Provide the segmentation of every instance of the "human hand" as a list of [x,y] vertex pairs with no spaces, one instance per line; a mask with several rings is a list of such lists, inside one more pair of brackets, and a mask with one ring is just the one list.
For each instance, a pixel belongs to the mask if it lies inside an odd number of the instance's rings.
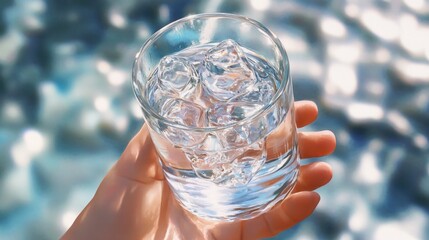
[[[153,143],[149,135],[146,123],[140,131],[131,141],[120,158],[105,177],[99,187],[94,197],[80,214],[62,239],[256,239],[270,237],[293,226],[308,217],[315,209],[320,199],[318,194],[314,190],[328,183],[332,177],[332,170],[328,164],[321,162],[316,162],[301,166],[297,183],[292,193],[280,203],[267,212],[252,219],[232,222],[212,222],[198,217],[183,209],[175,199],[163,175]],[[299,133],[299,146],[301,159],[328,155],[336,148],[335,136],[329,131]],[[300,101],[295,103],[296,119],[297,127],[302,127],[311,123],[317,118],[317,106],[311,101]]]

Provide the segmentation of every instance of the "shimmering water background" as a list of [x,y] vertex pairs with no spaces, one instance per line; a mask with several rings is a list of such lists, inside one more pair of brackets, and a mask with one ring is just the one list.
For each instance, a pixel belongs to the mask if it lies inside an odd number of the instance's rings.
[[318,102],[320,113],[318,121],[306,130],[332,129],[337,136],[338,146],[333,155],[322,159],[332,164],[335,176],[329,185],[319,190],[322,200],[315,213],[304,222],[273,239],[429,239],[429,156],[428,152],[429,120],[429,2],[424,0],[309,1],[254,0],[172,1],[107,1],[1,0],[0,5],[0,239],[57,239],[69,226],[94,193],[102,178],[143,122],[141,112],[131,90],[131,69],[134,56],[144,41],[154,32],[171,21],[192,13],[211,12],[231,12],[249,16],[261,22],[278,35],[288,52],[290,59],[296,99],[310,99]]

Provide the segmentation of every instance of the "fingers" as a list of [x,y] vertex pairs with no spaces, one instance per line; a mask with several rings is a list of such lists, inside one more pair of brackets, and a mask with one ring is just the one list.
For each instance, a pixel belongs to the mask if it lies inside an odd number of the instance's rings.
[[[316,189],[328,183],[332,177],[332,169],[328,164],[320,162],[303,165],[300,169],[300,175],[292,194],[288,197],[280,204],[268,212],[254,219],[243,222],[243,238],[247,239],[264,238],[272,236],[293,226],[308,217],[313,212],[320,200],[320,196],[316,193],[311,191]],[[334,151],[336,144],[336,140],[334,134],[330,131],[321,131],[317,132],[299,133],[299,146],[301,158],[319,157],[330,154]],[[297,127],[302,127],[311,123],[316,120],[318,112],[317,106],[312,101],[300,101],[295,103],[295,113]]]
[[317,117],[318,113],[318,109],[316,104],[314,102],[310,101],[296,101],[294,105],[295,109],[295,113],[296,123],[298,128],[303,127],[315,121]]
[[[321,131],[317,132],[299,133],[299,142],[300,154],[301,158],[319,157],[330,154],[334,151],[336,145],[336,141],[335,137],[333,133],[329,131]],[[317,106],[314,102],[310,101],[296,101],[295,104],[295,115],[297,127],[303,127],[315,121],[318,114],[318,110]]]
[[280,232],[285,230],[293,226],[308,217],[313,212],[320,200],[320,196],[314,192],[300,192],[291,195],[280,204],[271,210],[254,219],[244,222],[243,223],[243,239],[256,239],[274,236]]
[[321,157],[332,153],[335,149],[336,143],[335,135],[331,131],[325,130],[326,131],[314,132],[300,132],[298,138],[299,136],[299,147],[300,157],[303,158]]
[[300,175],[292,194],[288,197],[279,205],[275,207],[271,210],[254,219],[244,223],[243,239],[248,239],[272,237],[285,230],[293,226],[308,217],[313,212],[320,200],[320,196],[316,193],[311,191],[316,189],[328,183],[332,177],[332,169],[327,163],[321,162],[317,162],[305,165],[300,168]]
[[308,191],[312,191],[327,184],[332,178],[332,173],[333,175],[332,169],[328,163],[322,162],[317,162],[309,164],[300,167],[300,171],[298,179],[295,187],[293,191],[294,192]]

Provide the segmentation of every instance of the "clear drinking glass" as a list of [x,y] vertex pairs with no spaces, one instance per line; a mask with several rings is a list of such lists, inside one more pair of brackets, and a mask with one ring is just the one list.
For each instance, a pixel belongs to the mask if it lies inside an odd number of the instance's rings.
[[[133,89],[143,111],[145,120],[148,125],[166,178],[176,198],[184,208],[201,217],[208,219],[226,221],[252,218],[268,210],[288,195],[294,187],[298,175],[299,163],[296,126],[294,116],[294,100],[291,80],[289,74],[289,64],[287,55],[279,39],[265,27],[256,21],[242,16],[215,13],[195,15],[178,20],[164,27],[147,40],[136,56],[133,72]],[[268,62],[277,73],[276,84],[276,91],[273,97],[264,103],[264,106],[253,114],[240,121],[223,126],[198,128],[182,125],[161,116],[158,109],[154,108],[148,101],[149,87],[148,82],[161,58],[192,46],[221,42],[226,39],[231,39]],[[216,161],[226,156],[234,160],[234,166],[249,179],[242,180],[237,174],[226,184],[214,182],[204,177],[213,174],[208,161],[206,168],[196,170],[191,161],[202,157]],[[228,136],[244,131],[248,139],[240,144],[224,144],[220,147],[210,141],[211,136]],[[172,132],[178,136],[204,139],[204,144],[189,146],[174,143],[166,136]],[[220,171],[230,171],[221,167]],[[250,175],[245,175],[246,171],[251,171]]]

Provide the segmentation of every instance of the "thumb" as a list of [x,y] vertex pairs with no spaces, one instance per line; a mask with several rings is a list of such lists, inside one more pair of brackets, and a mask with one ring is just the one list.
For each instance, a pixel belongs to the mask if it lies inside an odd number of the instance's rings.
[[150,136],[148,127],[145,123],[140,130],[129,143],[125,150],[116,164],[115,169],[118,174],[124,177],[132,179],[136,181],[143,182],[150,182],[156,180],[163,180],[164,178],[161,167],[158,161],[158,156],[155,149],[153,142]]

